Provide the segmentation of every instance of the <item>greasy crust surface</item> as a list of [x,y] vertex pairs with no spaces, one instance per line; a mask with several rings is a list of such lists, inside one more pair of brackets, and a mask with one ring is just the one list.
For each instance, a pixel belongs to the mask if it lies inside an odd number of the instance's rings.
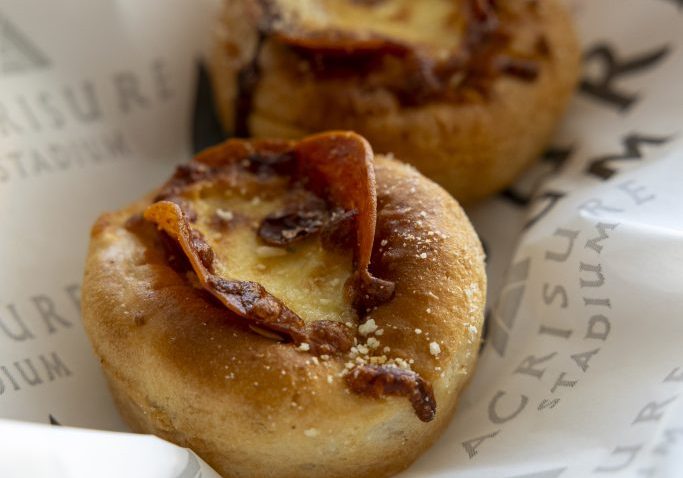
[[[346,74],[319,75],[316,71],[316,55],[311,62],[282,41],[260,33],[253,9],[253,0],[225,0],[225,6],[216,35],[215,46],[210,63],[217,107],[226,129],[232,133],[244,121],[253,136],[298,138],[315,131],[338,128],[355,130],[367,138],[377,152],[394,154],[443,186],[461,201],[467,202],[484,197],[509,185],[545,148],[565,108],[578,77],[580,52],[570,17],[558,0],[500,0],[495,3],[512,12],[506,30],[513,38],[508,50],[522,53],[514,63],[503,58],[497,63],[501,70],[507,72],[487,81],[485,95],[475,88],[456,87],[456,97],[410,103],[410,94],[399,96],[374,76],[354,75],[358,64],[351,62]],[[242,101],[239,77],[247,72],[252,91],[243,108],[235,108],[236,101]],[[423,86],[421,60],[414,71],[409,69],[403,77],[409,90],[417,83]],[[413,60],[401,57],[398,72]],[[337,54],[332,64],[344,64],[345,56]],[[532,50],[541,50],[541,54],[533,54],[532,63],[524,60]],[[235,111],[239,111],[240,121],[236,122]]]
[[[225,320],[225,311],[169,265],[154,229],[132,232],[126,223],[150,204],[148,197],[124,210],[102,216],[93,228],[82,296],[84,324],[125,418],[135,430],[156,434],[194,450],[226,477],[383,477],[403,469],[434,441],[450,419],[460,390],[469,377],[476,360],[483,317],[485,282],[482,247],[463,212],[447,193],[409,167],[380,156],[375,163],[378,205],[376,234],[370,272],[396,283],[395,297],[368,315],[384,333],[375,337],[397,357],[413,361],[411,368],[432,385],[439,411],[429,424],[418,420],[409,402],[401,397],[372,398],[349,393],[342,373],[345,365],[341,357],[313,361],[311,354],[298,352],[292,344],[279,343],[252,332],[244,322]],[[439,343],[439,354],[430,353],[431,342]]]

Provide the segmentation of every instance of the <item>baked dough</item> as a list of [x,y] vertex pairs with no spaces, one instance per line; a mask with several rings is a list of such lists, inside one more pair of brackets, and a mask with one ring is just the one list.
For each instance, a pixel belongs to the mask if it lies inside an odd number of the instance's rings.
[[357,131],[369,140],[376,152],[395,155],[443,186],[461,202],[474,201],[504,188],[541,154],[562,115],[578,77],[580,52],[570,17],[558,0],[225,0],[209,63],[217,109],[227,132],[239,136],[299,138],[316,131],[341,128]]
[[232,140],[208,150],[180,169],[160,190],[120,211],[102,215],[93,227],[82,292],[83,321],[122,415],[134,430],[154,434],[194,450],[225,477],[384,477],[404,469],[438,437],[453,413],[458,396],[475,366],[483,321],[486,284],[482,248],[464,212],[445,191],[407,165],[373,153],[368,143],[355,133],[335,132],[306,138],[300,142]]

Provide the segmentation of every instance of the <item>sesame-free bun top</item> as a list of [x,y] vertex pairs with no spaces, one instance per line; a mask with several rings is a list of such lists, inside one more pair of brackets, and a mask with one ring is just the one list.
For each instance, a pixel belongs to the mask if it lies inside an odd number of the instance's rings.
[[446,192],[408,166],[386,157],[375,157],[367,141],[353,133],[335,132],[309,137],[299,142],[231,140],[203,153],[178,171],[163,187],[123,210],[103,215],[93,228],[82,294],[84,324],[122,414],[134,430],[155,434],[194,450],[225,477],[382,477],[405,468],[436,439],[451,417],[459,392],[472,373],[479,345],[486,289],[482,247],[463,211]]
[[579,75],[580,49],[569,13],[559,0],[387,0],[373,1],[337,0],[224,0],[209,64],[217,108],[226,130],[238,136],[299,138],[316,131],[339,128],[355,130],[368,139],[377,153],[392,153],[447,189],[461,202],[479,199],[506,187],[543,152],[564,111]]

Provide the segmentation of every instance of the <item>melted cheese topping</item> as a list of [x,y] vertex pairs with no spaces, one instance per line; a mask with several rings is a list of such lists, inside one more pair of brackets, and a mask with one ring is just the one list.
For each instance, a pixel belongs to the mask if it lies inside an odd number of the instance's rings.
[[[217,194],[204,195],[201,201],[192,201],[200,219],[192,226],[201,232],[216,254],[216,274],[227,279],[258,282],[306,322],[325,320],[356,323],[356,315],[345,295],[345,283],[353,272],[352,251],[340,251],[323,248],[319,233],[284,247],[273,247],[266,244],[258,237],[257,230],[262,219],[269,214],[279,211],[283,205],[282,194],[271,194],[275,191],[251,192],[247,190],[226,189]],[[231,219],[226,227],[216,227],[216,215]]]
[[342,32],[359,39],[375,37],[379,37],[414,46],[422,47],[438,57],[447,55],[459,48],[464,34],[465,22],[458,2],[451,0],[377,0],[373,1],[347,0],[277,0],[277,4],[282,15],[282,28],[285,32],[289,30],[314,33],[323,33],[327,30],[334,30]]

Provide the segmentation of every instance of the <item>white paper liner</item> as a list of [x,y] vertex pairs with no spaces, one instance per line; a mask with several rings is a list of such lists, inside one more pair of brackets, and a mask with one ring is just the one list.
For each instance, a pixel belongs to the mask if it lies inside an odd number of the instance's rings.
[[[683,4],[678,0],[570,0],[586,53],[584,79],[548,155],[513,188],[469,211],[489,253],[490,298],[487,342],[476,373],[448,430],[435,446],[400,476],[468,478],[683,477],[683,406],[683,138]],[[206,477],[217,476],[190,452],[152,437],[35,424],[52,422],[97,430],[124,430],[82,329],[78,313],[78,295],[89,228],[100,212],[121,207],[167,177],[173,166],[191,157],[191,129],[198,61],[208,39],[215,1],[154,0],[32,2],[6,0],[0,6],[0,417],[0,476],[85,476]]]

